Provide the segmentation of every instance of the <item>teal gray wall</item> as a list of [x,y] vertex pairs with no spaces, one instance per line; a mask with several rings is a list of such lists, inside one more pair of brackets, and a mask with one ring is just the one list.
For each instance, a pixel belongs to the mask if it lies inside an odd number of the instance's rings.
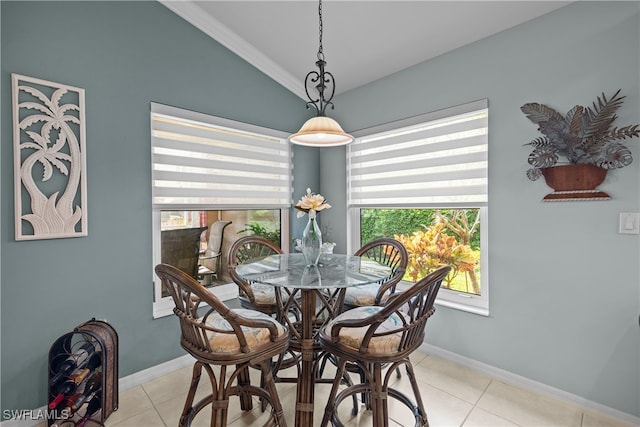
[[[291,132],[307,118],[305,103],[156,2],[1,2],[2,79],[0,168],[1,338],[1,409],[29,409],[45,405],[46,354],[54,339],[90,317],[108,320],[120,333],[120,373],[121,377],[182,355],[178,342],[178,326],[174,318],[151,319],[151,267],[149,102],[153,101]],[[640,157],[637,140],[631,146],[636,161],[629,167],[610,173],[601,188],[613,195],[611,202],[541,203],[548,190],[543,182],[529,182],[525,176],[527,149],[521,145],[537,136],[535,128],[518,109],[524,102],[546,102],[564,112],[576,104],[590,104],[601,91],[609,94],[621,87],[627,98],[618,118],[621,124],[640,122],[639,55],[640,20],[638,2],[581,2],[337,97],[335,117],[350,131],[486,97],[490,106],[490,255],[491,316],[482,317],[440,307],[429,325],[429,343],[634,415],[639,416],[639,330],[640,241],[637,236],[616,234],[618,212],[640,211]],[[10,79],[12,72],[86,88],[89,237],[20,242],[14,241]],[[327,197],[334,208],[322,213],[321,222],[342,253],[346,250],[344,148],[316,150],[294,146],[294,199],[298,200],[307,186]],[[292,214],[293,236],[305,225]]]
[[[41,407],[46,401],[47,353],[54,340],[91,316],[109,321],[120,334],[120,376],[124,376],[185,354],[179,345],[178,324],[173,316],[154,320],[152,316],[151,204],[150,179],[150,102],[156,102],[286,131],[294,131],[309,116],[303,101],[157,2],[1,2],[2,77],[1,214],[1,315],[2,409],[27,409]],[[89,237],[15,242],[13,219],[13,157],[11,123],[11,72],[85,88],[86,92],[87,173]],[[296,157],[303,165],[308,153],[296,150]]]
[[[294,161],[293,180],[294,184],[293,203],[295,204],[300,198],[306,194],[306,189],[310,188],[313,193],[318,193],[321,186],[320,181],[320,151],[318,148],[303,146],[293,146],[294,150],[293,157]],[[294,239],[298,236],[301,236],[308,219],[307,215],[298,219],[296,209],[290,209],[290,220],[291,238]],[[290,246],[290,250],[293,250],[293,246]]]
[[[489,230],[489,260],[490,314],[489,318],[440,307],[428,326],[428,343],[634,415],[640,415],[640,325],[640,236],[617,234],[619,212],[640,212],[640,140],[628,143],[635,159],[631,166],[610,172],[601,188],[613,197],[607,202],[542,203],[541,198],[551,190],[542,181],[530,182],[525,176],[529,148],[522,145],[539,136],[535,126],[520,112],[520,106],[528,102],[546,103],[564,114],[575,105],[589,105],[603,92],[609,96],[620,88],[626,96],[616,124],[640,124],[640,22],[638,2],[590,2],[577,2],[550,14],[337,97],[335,104],[346,113],[340,122],[349,132],[482,98],[489,99]],[[322,153],[321,171],[343,170],[336,162],[344,158],[344,147]],[[322,191],[333,200],[344,196],[333,194],[334,189],[342,189],[343,176],[322,173]],[[329,215],[346,215],[333,208]]]

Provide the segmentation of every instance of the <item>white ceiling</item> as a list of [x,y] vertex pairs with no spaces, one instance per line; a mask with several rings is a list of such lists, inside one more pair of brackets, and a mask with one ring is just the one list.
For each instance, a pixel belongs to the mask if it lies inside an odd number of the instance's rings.
[[[572,1],[452,1],[416,0],[410,1],[388,0],[325,0],[322,4],[323,30],[323,50],[327,63],[326,70],[334,75],[336,82],[336,95],[517,25],[567,5]],[[269,0],[201,1],[189,0],[185,1],[159,0],[164,5],[302,98],[306,100],[303,83],[307,72],[317,70],[315,65],[319,44],[318,2],[314,0],[273,1]]]

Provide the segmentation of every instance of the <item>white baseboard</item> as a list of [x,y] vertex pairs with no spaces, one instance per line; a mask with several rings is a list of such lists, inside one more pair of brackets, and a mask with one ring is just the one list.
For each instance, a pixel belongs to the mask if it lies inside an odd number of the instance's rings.
[[515,374],[443,349],[424,342],[419,349],[425,352],[487,374],[491,376],[525,388],[534,391],[568,402],[573,403],[586,408],[630,423],[634,425],[640,425],[640,417],[635,416],[589,400],[582,397]]
[[134,387],[165,375],[182,368],[193,365],[195,359],[187,353],[186,355],[170,360],[124,377],[119,379],[119,390],[123,391]]

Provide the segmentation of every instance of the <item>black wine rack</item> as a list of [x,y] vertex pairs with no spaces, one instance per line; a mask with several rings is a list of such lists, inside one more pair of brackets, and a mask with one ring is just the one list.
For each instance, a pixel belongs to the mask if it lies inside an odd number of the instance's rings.
[[[118,336],[114,328],[106,322],[94,318],[77,326],[74,330],[59,337],[50,348],[48,362],[48,374],[47,385],[48,405],[55,397],[55,389],[50,382],[60,369],[61,364],[70,356],[74,357],[80,347],[89,342],[94,345],[96,352],[101,351],[101,361],[100,366],[96,367],[94,371],[102,373],[101,387],[96,393],[100,393],[101,408],[88,419],[85,427],[103,426],[109,415],[118,408]],[[76,425],[86,412],[89,398],[72,414],[64,410],[48,409],[47,426],[58,427],[72,427]]]

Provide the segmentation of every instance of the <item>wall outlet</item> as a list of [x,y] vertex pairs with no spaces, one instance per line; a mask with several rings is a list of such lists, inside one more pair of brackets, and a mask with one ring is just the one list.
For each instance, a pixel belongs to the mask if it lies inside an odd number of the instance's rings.
[[619,214],[619,234],[640,234],[640,212],[623,212]]

